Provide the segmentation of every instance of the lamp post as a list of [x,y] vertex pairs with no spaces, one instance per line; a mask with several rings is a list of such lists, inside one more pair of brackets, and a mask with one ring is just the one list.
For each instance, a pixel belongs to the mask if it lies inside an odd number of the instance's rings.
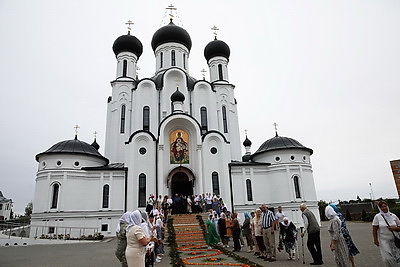
[[372,200],[376,199],[374,197],[374,196],[372,188],[372,183],[369,183],[370,188],[371,192]]

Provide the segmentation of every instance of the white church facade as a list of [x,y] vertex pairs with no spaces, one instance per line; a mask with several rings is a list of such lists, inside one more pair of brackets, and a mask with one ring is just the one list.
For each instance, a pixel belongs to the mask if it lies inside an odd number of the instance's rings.
[[276,136],[266,141],[255,153],[251,153],[251,143],[247,136],[243,143],[247,153],[242,156],[239,127],[237,102],[234,95],[235,86],[230,83],[228,68],[230,49],[226,43],[216,38],[205,47],[204,56],[209,68],[210,80],[193,78],[189,73],[189,60],[192,43],[189,32],[171,22],[162,27],[153,34],[151,45],[155,56],[156,71],[153,77],[137,79],[137,63],[143,51],[143,46],[139,39],[129,33],[117,38],[113,46],[117,64],[116,78],[111,82],[112,90],[107,102],[106,135],[104,156],[99,153],[96,139],[91,145],[76,138],[60,142],[36,156],[39,167],[37,173],[31,225],[31,237],[52,234],[68,234],[75,236],[99,232],[106,236],[114,235],[119,218],[123,212],[145,207],[149,195],[171,195],[175,194],[192,195],[209,192],[221,195],[230,209],[239,212],[253,210],[264,203],[274,206],[282,205],[285,213],[297,223],[301,223],[299,205],[304,202],[318,215],[317,200],[310,158],[313,151],[291,138]]

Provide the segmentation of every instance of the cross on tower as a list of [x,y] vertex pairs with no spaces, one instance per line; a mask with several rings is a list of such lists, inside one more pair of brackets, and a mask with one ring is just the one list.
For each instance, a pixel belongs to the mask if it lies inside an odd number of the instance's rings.
[[74,126],[75,130],[75,139],[77,139],[78,131],[79,128],[81,128],[77,125]]
[[96,140],[97,134],[98,132],[96,130],[94,133],[94,137]]
[[201,71],[203,76],[203,80],[205,80],[205,74],[207,71],[203,68]]
[[129,35],[131,30],[131,25],[135,24],[130,20],[127,21],[129,22],[124,23],[129,26],[127,26],[128,32]]
[[177,77],[175,80],[177,88],[179,88],[179,81],[180,81]]
[[216,40],[217,38],[217,31],[220,29],[214,25],[211,29],[211,31],[212,29],[215,37]]
[[165,9],[170,10],[170,14],[169,14],[171,22],[172,21],[174,16],[173,16],[172,12],[175,10],[177,10],[177,8],[175,7],[171,4]]
[[276,134],[276,136],[278,136],[277,127],[278,125],[275,121],[273,125],[274,126]]
[[247,138],[247,133],[248,131],[249,130],[245,129],[245,134]]

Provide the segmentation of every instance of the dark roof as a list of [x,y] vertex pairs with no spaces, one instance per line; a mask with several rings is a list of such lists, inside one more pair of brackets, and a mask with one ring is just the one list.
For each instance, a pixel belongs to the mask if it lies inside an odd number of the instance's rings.
[[44,155],[53,154],[83,154],[85,155],[97,157],[102,159],[106,161],[106,164],[108,164],[109,160],[101,155],[93,146],[85,142],[78,140],[76,136],[75,135],[75,139],[71,140],[62,141],[54,145],[44,152],[40,153],[36,155],[36,161],[39,161],[39,158]]
[[155,51],[157,47],[165,43],[171,42],[175,43],[179,43],[183,45],[190,51],[192,46],[192,44],[190,36],[186,30],[174,24],[171,19],[171,22],[167,25],[157,30],[154,34],[152,39],[151,44],[153,51]]
[[230,53],[230,49],[228,45],[224,42],[215,38],[215,40],[214,40],[207,44],[207,45],[204,50],[204,55],[207,61],[212,58],[217,56],[221,56],[226,58],[229,59]]
[[124,170],[128,168],[124,166],[124,163],[113,163],[104,166],[94,167],[85,167],[81,169],[83,170]]
[[2,192],[0,190],[0,203],[6,203],[12,201],[12,199],[9,199],[3,196]]
[[259,148],[252,156],[252,157],[256,155],[264,152],[277,150],[288,149],[300,149],[309,151],[311,155],[313,152],[313,150],[304,146],[296,140],[288,137],[278,136],[278,135],[264,142]]
[[114,43],[112,48],[116,57],[120,52],[131,52],[135,54],[138,58],[140,57],[143,51],[143,46],[139,39],[138,39],[134,36],[133,36],[128,33],[127,35],[123,35],[117,38]]
[[172,94],[170,98],[171,102],[182,102],[186,99],[185,98],[184,94],[180,92],[178,88],[177,88],[175,92]]
[[93,144],[92,142],[91,146],[93,147],[97,150],[99,150],[100,146],[97,142],[95,137]]

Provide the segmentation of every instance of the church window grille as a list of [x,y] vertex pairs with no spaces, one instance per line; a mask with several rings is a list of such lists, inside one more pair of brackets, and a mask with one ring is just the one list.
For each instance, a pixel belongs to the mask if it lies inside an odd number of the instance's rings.
[[108,231],[108,224],[102,224],[101,227],[101,231]]
[[214,194],[218,195],[220,194],[219,183],[219,179],[218,174],[217,172],[213,172],[212,175],[212,184],[213,192]]
[[164,67],[163,66],[163,52],[161,52],[160,55],[160,68]]
[[147,151],[145,147],[141,147],[139,150],[139,153],[142,155],[146,154]]
[[223,121],[224,133],[228,133],[227,117],[226,111],[226,107],[224,106],[222,106],[222,115]]
[[126,107],[127,106],[123,105],[121,107],[121,114],[120,125],[121,123],[120,128],[120,133],[125,133],[125,121],[126,111]]
[[51,207],[52,209],[57,208],[58,203],[59,187],[60,187],[59,184],[55,183],[53,186],[52,195],[52,200]]
[[59,167],[63,164],[62,163],[61,161],[57,161],[56,165]]
[[109,208],[109,184],[108,186],[107,184],[103,186],[103,199],[102,208]]
[[207,115],[207,111],[206,107],[201,107],[200,111],[201,115],[201,133],[204,134],[208,131],[208,126]]
[[127,75],[127,60],[123,60],[123,75],[121,76],[126,77]]
[[184,52],[183,57],[183,68],[186,69],[186,55]]
[[218,68],[219,80],[223,80],[223,73],[222,64],[218,64]]
[[55,232],[55,227],[49,227],[48,230],[48,234],[54,234]]
[[210,151],[212,154],[216,154],[217,152],[217,148],[216,147],[212,147],[210,150]]
[[301,198],[300,187],[299,182],[299,178],[298,176],[294,176],[293,179],[294,186],[296,198]]
[[147,106],[146,105],[143,109],[143,130],[149,131],[147,130],[149,130],[150,118],[150,108]]
[[143,173],[142,172],[139,176],[139,197],[138,206],[141,207],[145,207],[146,205],[146,175]]
[[175,66],[176,65],[175,54],[175,50],[172,50],[171,53],[171,66]]

